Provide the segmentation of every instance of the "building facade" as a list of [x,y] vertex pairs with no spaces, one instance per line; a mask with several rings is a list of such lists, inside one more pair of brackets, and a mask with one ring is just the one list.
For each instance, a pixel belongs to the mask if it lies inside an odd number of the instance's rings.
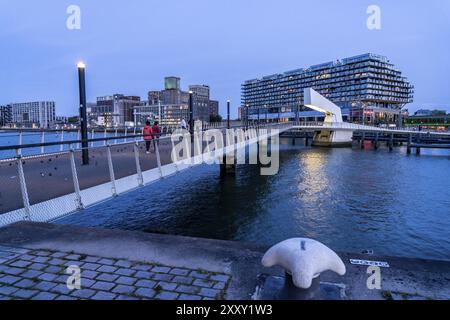
[[342,108],[344,113],[348,114],[348,121],[371,124],[394,123],[402,120],[402,108],[413,101],[414,88],[402,74],[386,57],[369,53],[332,62],[325,63],[284,73],[247,81],[242,86],[242,106],[248,110],[250,120],[265,119],[269,121],[281,121],[294,120],[302,117],[305,110],[303,102],[303,92],[305,88],[312,88]]
[[12,124],[12,109],[10,105],[3,105],[5,106],[0,106],[0,127],[7,126],[11,124]]
[[99,126],[110,127],[119,127],[124,126],[134,121],[134,107],[140,103],[140,97],[136,96],[126,96],[122,94],[113,94],[115,95],[98,97],[96,105],[90,107],[89,117],[92,122]]
[[14,103],[10,104],[11,119],[11,123],[18,126],[30,128],[51,128],[55,123],[56,117],[55,102],[49,101],[40,101],[36,102]]
[[[160,91],[150,91],[148,94],[148,101],[135,106],[134,111],[134,120],[137,126],[142,126],[149,119],[160,121],[161,125],[168,126],[178,126],[183,118],[187,123],[189,119],[189,92],[181,90],[181,79],[177,77],[167,77],[164,81],[164,90]],[[210,87],[206,85],[191,85],[189,88],[193,95],[193,114],[194,120],[200,120],[209,123],[211,114],[216,115],[218,114],[219,105],[218,101],[210,100]]]

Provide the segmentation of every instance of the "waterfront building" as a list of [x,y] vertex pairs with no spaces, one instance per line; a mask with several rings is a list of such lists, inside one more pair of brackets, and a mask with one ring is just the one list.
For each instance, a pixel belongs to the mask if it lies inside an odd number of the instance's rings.
[[[189,120],[189,92],[181,90],[181,79],[177,77],[166,77],[164,80],[164,90],[160,91],[149,91],[148,96],[148,101],[135,105],[134,110],[134,121],[138,126],[142,126],[148,119],[159,119],[161,125],[174,126],[178,125],[182,119]],[[193,112],[194,120],[201,120],[209,123],[211,115],[217,115],[219,111],[219,102],[210,99],[210,87],[206,85],[191,85],[189,88],[193,95]]]
[[134,121],[134,107],[140,103],[140,97],[136,96],[126,96],[122,94],[113,94],[115,95],[98,97],[96,105],[90,106],[89,118],[99,126],[110,127],[116,127],[125,126],[126,124]]
[[303,92],[305,88],[312,88],[343,109],[343,114],[347,116],[348,121],[371,124],[394,123],[401,123],[403,114],[402,108],[413,101],[414,88],[402,74],[386,57],[369,53],[336,61],[321,64],[302,69],[295,70],[246,81],[242,86],[242,106],[249,109],[249,120],[283,121],[294,120],[301,120],[309,117],[320,118],[324,116],[317,112],[305,114],[301,112],[306,110],[303,103]]
[[432,112],[428,114],[424,114],[421,112],[413,116],[408,117],[405,121],[405,125],[408,127],[417,127],[440,131],[445,131],[450,130],[450,114],[446,114],[444,110],[443,112],[434,114]]
[[36,128],[48,128],[52,127],[55,123],[56,117],[55,102],[51,101],[39,101],[35,102],[15,103],[9,104],[11,115],[11,122],[16,125],[23,127]]
[[0,127],[6,126],[12,123],[12,110],[11,105],[3,105],[5,106],[0,106]]

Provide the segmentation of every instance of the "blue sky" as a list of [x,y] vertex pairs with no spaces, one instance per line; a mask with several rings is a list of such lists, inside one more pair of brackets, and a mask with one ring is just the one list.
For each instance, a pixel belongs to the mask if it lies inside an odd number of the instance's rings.
[[[386,55],[416,87],[415,101],[410,110],[426,107],[450,109],[450,0],[409,1],[373,0],[276,0],[173,0],[169,1],[143,0],[120,1],[50,0],[0,0],[0,41],[2,45],[0,64],[0,104],[36,100],[54,100],[57,104],[57,114],[72,115],[77,113],[78,100],[76,62],[81,59],[85,60],[88,68],[88,101],[95,101],[96,96],[118,93],[138,95],[144,98],[149,90],[162,88],[164,75],[180,75],[184,89],[190,84],[207,84],[211,86],[213,98],[220,100],[223,114],[227,98],[231,99],[236,109],[240,102],[240,86],[245,80],[369,52]],[[366,8],[372,4],[380,6],[382,15],[382,30],[368,31]],[[73,3],[81,8],[81,30],[66,29],[67,7]]]

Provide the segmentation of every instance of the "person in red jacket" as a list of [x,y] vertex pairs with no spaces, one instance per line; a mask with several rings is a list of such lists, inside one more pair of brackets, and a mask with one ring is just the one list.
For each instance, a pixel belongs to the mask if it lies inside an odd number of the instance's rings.
[[159,145],[159,139],[161,136],[161,130],[159,126],[159,122],[157,120],[152,127],[153,135],[155,143]]
[[143,130],[144,139],[146,143],[146,153],[149,154],[150,152],[150,148],[152,143],[153,137],[153,131],[151,125],[149,121],[148,122],[147,120],[146,125]]

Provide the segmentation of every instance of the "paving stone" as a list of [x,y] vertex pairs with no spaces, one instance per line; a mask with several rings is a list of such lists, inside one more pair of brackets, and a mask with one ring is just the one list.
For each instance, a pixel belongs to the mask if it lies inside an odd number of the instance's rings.
[[172,281],[181,284],[186,284],[191,285],[194,280],[195,279],[191,277],[177,276],[175,277],[174,277]]
[[91,286],[91,289],[106,291],[108,291],[112,289],[115,285],[115,283],[100,281],[99,281],[95,283],[95,284]]
[[34,288],[43,291],[49,291],[54,288],[59,284],[55,282],[53,282],[43,281],[37,284],[36,284]]
[[63,270],[61,267],[54,266],[50,266],[46,268],[43,271],[47,273],[53,273],[57,274],[64,271]]
[[198,279],[207,279],[209,276],[209,274],[207,273],[196,271],[191,271],[190,276]]
[[179,300],[190,301],[202,300],[202,297],[201,296],[193,295],[181,294],[179,298]]
[[70,261],[66,261],[63,266],[70,267],[75,266],[81,268],[83,267],[84,263],[76,260],[68,260]]
[[71,295],[72,296],[82,299],[88,299],[95,295],[96,293],[96,291],[88,289],[83,289],[79,290],[74,290]]
[[52,253],[52,252],[44,250],[39,250],[32,253],[35,254],[33,255],[47,257],[51,255]]
[[34,286],[38,283],[29,279],[22,279],[22,280],[14,284],[14,286],[24,289],[30,289],[34,287]]
[[59,275],[51,273],[44,273],[40,274],[37,278],[40,280],[49,281],[53,281],[57,278],[58,278]]
[[100,259],[97,263],[104,265],[108,265],[111,266],[115,264],[115,261],[111,259],[101,258],[103,259]]
[[51,259],[48,257],[43,256],[39,256],[35,258],[32,260],[36,263],[45,263],[49,261]]
[[213,289],[207,288],[202,288],[199,293],[200,295],[211,298],[217,298],[220,293],[220,290]]
[[161,292],[155,296],[155,299],[162,300],[176,300],[178,298],[179,294],[174,292],[171,292],[163,291]]
[[159,288],[158,287],[166,291],[174,291],[177,286],[178,285],[174,283],[164,282],[163,283],[162,281],[158,283],[155,288]]
[[156,295],[156,292],[154,290],[146,288],[140,288],[134,293],[138,296],[140,296],[144,298],[151,299]]
[[110,266],[104,265],[102,266],[96,270],[96,271],[108,273],[113,273],[118,269],[115,267]]
[[54,253],[53,253],[49,256],[56,258],[61,258],[65,256],[66,254],[67,253],[60,252],[56,252]]
[[127,276],[131,276],[135,274],[136,272],[136,270],[121,268],[117,270],[116,271],[115,273],[120,275]]
[[65,264],[65,260],[63,260],[58,258],[54,258],[50,260],[47,263],[54,266],[64,266]]
[[156,273],[152,275],[152,279],[158,281],[163,281],[170,282],[174,277],[174,275],[166,274],[165,274]]
[[170,273],[171,274],[179,276],[187,276],[189,274],[190,270],[178,268],[175,268],[171,270]]
[[25,299],[29,299],[38,293],[40,291],[34,290],[30,290],[22,289],[14,293],[14,296],[20,298]]
[[11,267],[24,268],[25,268],[32,264],[32,262],[24,260],[19,260],[9,264]]
[[64,283],[65,285],[69,277],[69,275],[61,275],[57,277],[54,281],[60,283]]
[[60,295],[62,296],[58,296],[55,300],[69,301],[70,300],[79,300],[75,297],[73,297],[65,295]]
[[88,270],[95,271],[102,266],[100,264],[92,263],[86,263],[84,264],[83,265],[83,270]]
[[120,294],[132,294],[136,288],[132,286],[123,285],[119,285],[113,289],[112,292]]
[[40,271],[34,270],[30,270],[28,271],[27,271],[22,274],[21,273],[21,277],[29,278],[34,279],[32,278],[36,278],[42,274],[42,272]]
[[212,275],[210,278],[210,280],[221,282],[228,282],[230,278],[230,276],[226,275]]
[[150,271],[153,267],[152,265],[138,264],[137,264],[132,267],[132,268],[136,270],[143,271]]
[[7,275],[0,278],[0,283],[8,284],[11,285],[21,280],[21,278],[15,276]]
[[198,294],[200,292],[200,288],[192,286],[180,285],[175,289],[176,292],[188,294]]
[[95,279],[100,273],[99,273],[95,271],[87,270],[86,271],[82,271],[81,276],[83,278],[91,279]]
[[138,271],[134,276],[134,277],[144,279],[151,279],[153,275],[152,273],[145,271]]
[[119,284],[128,285],[133,285],[137,280],[136,278],[128,277],[124,276],[120,276],[115,282]]
[[155,273],[169,273],[171,269],[172,268],[166,267],[162,267],[156,266],[158,267],[154,267],[151,271]]
[[117,295],[112,293],[106,292],[102,292],[102,291],[97,293],[90,299],[97,300],[114,300],[117,296]]
[[216,283],[213,287],[213,289],[216,289],[221,290],[225,289],[226,285],[224,282],[220,282]]
[[125,260],[118,260],[115,264],[115,266],[125,268],[130,268],[132,265],[133,264],[129,261]]
[[99,257],[88,256],[83,259],[81,259],[81,261],[89,263],[94,263],[98,262],[101,258]]
[[7,286],[0,286],[0,294],[6,296],[8,296],[19,290],[19,288]]
[[17,275],[21,274],[27,270],[27,269],[18,268],[12,267],[8,267],[3,270],[3,272],[6,274],[13,275]]
[[68,255],[64,258],[67,260],[79,261],[81,257],[80,255],[76,254],[72,254]]
[[21,255],[20,258],[21,260],[25,260],[30,261],[34,259],[35,257],[35,256],[27,254],[23,254],[25,255]]
[[27,268],[31,269],[40,271],[46,268],[48,265],[40,263],[34,263]]
[[96,283],[95,280],[85,278],[81,278],[81,287],[84,288],[90,288]]
[[12,300],[12,298],[7,296],[4,296],[0,295],[0,301],[5,301]]
[[155,281],[147,280],[138,280],[140,281],[136,282],[135,286],[140,287],[150,288],[151,289],[155,287],[156,283]]
[[127,295],[122,295],[118,297],[117,296],[116,300],[139,300],[139,299],[135,297],[125,296]]
[[41,292],[32,298],[34,299],[32,300],[44,301],[48,301],[55,300],[55,299],[57,296],[57,294],[55,294],[48,292]]
[[193,285],[201,287],[210,288],[214,286],[212,285],[216,284],[212,281],[205,280],[201,279],[196,279],[193,283]]
[[58,285],[51,289],[50,291],[61,294],[66,295],[70,294],[73,290],[70,290],[68,289],[66,284],[58,284]]
[[97,280],[109,282],[114,282],[119,276],[120,275],[109,274],[103,273],[105,274],[101,274],[95,279]]

